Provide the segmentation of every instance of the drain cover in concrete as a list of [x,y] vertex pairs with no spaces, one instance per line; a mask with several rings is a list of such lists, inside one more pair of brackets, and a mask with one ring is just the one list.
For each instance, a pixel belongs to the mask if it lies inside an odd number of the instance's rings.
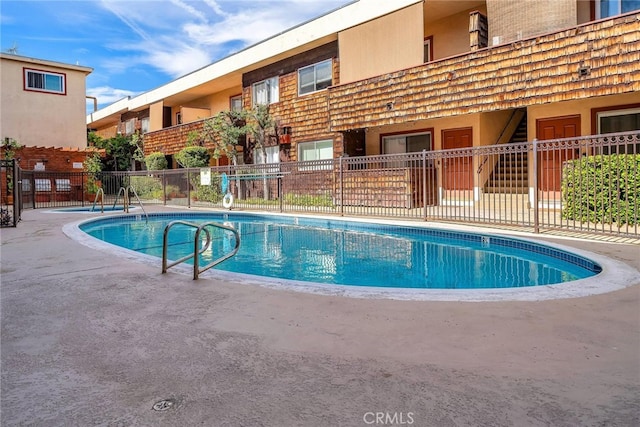
[[153,409],[157,411],[164,411],[169,409],[174,405],[174,401],[170,399],[166,399],[168,400],[162,400],[157,402],[153,405]]

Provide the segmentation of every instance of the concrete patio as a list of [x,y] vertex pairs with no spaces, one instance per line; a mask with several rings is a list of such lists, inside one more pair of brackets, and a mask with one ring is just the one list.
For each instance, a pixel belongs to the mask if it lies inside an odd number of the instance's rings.
[[[449,302],[370,299],[320,295],[256,286],[232,280],[198,280],[178,273],[160,274],[160,267],[106,254],[75,242],[62,233],[63,224],[89,217],[85,214],[53,214],[38,210],[27,210],[17,228],[1,230],[1,424],[45,426],[194,426],[353,426],[382,425],[451,426],[541,426],[640,425],[640,273],[626,289],[587,297],[531,302]],[[615,242],[546,235],[539,239],[605,255],[640,270],[640,241]]]

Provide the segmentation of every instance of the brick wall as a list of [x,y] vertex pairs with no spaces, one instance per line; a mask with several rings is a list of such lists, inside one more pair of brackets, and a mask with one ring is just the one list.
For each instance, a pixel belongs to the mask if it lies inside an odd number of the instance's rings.
[[84,150],[64,148],[44,147],[24,147],[16,151],[15,157],[18,164],[23,170],[33,170],[38,163],[44,164],[45,171],[66,172],[82,172],[84,168],[74,168],[74,163],[79,164],[83,164],[87,156],[94,152],[93,150]]

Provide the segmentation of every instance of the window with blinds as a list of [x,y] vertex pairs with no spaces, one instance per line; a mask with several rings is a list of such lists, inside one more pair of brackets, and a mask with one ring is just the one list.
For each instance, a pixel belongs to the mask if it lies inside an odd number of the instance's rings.
[[37,70],[25,69],[24,72],[24,78],[25,90],[45,92],[59,94],[66,94],[66,88],[65,75],[63,74]]

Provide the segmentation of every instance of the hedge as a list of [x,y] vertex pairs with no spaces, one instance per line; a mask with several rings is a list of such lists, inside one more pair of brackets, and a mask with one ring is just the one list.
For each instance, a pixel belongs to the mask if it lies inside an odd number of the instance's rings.
[[586,222],[616,224],[620,227],[625,224],[633,225],[640,224],[640,154],[614,154],[610,155],[600,155],[568,161],[563,169],[562,185],[563,203],[562,218]]
[[205,147],[197,146],[188,146],[179,151],[175,156],[176,161],[184,168],[205,167],[209,165],[210,155],[208,151]]
[[145,157],[145,162],[147,170],[160,170],[167,169],[168,163],[164,153],[158,152],[154,152]]

